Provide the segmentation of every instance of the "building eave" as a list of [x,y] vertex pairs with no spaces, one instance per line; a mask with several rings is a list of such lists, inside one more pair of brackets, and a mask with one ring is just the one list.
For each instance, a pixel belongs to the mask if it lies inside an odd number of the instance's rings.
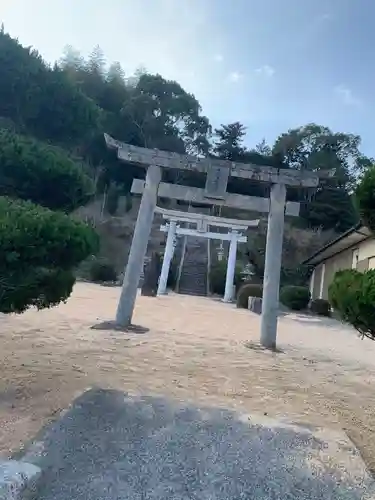
[[361,223],[359,223],[335,239],[329,242],[303,262],[304,265],[309,265],[316,266],[322,262],[344,251],[353,247],[372,236],[372,232],[365,226]]

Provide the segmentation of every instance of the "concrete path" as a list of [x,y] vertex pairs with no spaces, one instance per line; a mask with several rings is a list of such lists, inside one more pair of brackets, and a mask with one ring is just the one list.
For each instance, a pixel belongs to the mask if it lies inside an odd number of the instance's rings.
[[43,474],[35,497],[39,500],[109,500],[129,499],[133,500],[160,499],[186,500],[293,499],[347,499],[354,500],[375,498],[373,484],[358,453],[343,434],[277,423],[265,418],[254,418],[225,410],[201,408],[176,403],[163,398],[145,397],[130,397],[118,391],[90,390],[77,399],[72,408],[45,432],[42,441],[33,446],[38,452],[27,453],[25,460],[41,467]]

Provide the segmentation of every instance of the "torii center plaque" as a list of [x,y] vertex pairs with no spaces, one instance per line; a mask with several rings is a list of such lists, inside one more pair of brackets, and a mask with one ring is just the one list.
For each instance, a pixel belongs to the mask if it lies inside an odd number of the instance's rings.
[[204,195],[206,198],[221,199],[225,199],[226,192],[227,188],[228,179],[230,174],[230,169],[226,167],[221,166],[211,165],[208,170],[207,175]]

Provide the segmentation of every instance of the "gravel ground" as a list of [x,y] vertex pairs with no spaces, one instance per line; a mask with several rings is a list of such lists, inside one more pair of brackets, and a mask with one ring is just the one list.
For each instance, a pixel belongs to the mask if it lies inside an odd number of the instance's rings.
[[92,325],[113,318],[120,290],[87,284],[77,284],[73,294],[67,304],[42,312],[32,310],[20,316],[3,317],[0,335],[0,449],[2,457],[7,457],[16,451],[44,425],[52,420],[88,387],[113,388],[133,394],[165,396],[177,402],[232,409],[245,413],[265,415],[269,417],[334,429],[344,429],[359,449],[369,468],[375,472],[375,393],[373,389],[375,378],[375,343],[359,339],[354,332],[334,321],[294,315],[284,317],[279,320],[278,345],[282,352],[276,353],[259,350],[256,345],[259,335],[259,316],[210,299],[173,295],[160,298],[138,297],[134,322],[150,329],[146,334],[128,334],[90,329]]

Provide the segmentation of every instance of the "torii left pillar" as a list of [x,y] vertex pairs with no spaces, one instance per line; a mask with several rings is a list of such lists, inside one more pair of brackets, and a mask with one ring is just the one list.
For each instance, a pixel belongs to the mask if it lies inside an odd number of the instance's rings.
[[176,221],[171,220],[169,224],[168,231],[166,246],[164,254],[163,262],[160,276],[158,286],[157,295],[162,295],[166,294],[167,285],[170,267],[174,252],[174,242],[176,235],[176,231],[177,225]]
[[231,302],[233,299],[234,282],[237,250],[237,241],[238,235],[237,231],[232,231],[231,236],[227,266],[226,278],[224,298],[223,301],[226,302]]
[[161,167],[154,165],[150,165],[147,170],[145,184],[137,219],[123,282],[121,294],[116,315],[116,324],[121,327],[128,327],[131,323],[132,317],[136,299],[138,286],[149,239],[155,210],[157,201],[157,195],[159,184],[161,180]]

